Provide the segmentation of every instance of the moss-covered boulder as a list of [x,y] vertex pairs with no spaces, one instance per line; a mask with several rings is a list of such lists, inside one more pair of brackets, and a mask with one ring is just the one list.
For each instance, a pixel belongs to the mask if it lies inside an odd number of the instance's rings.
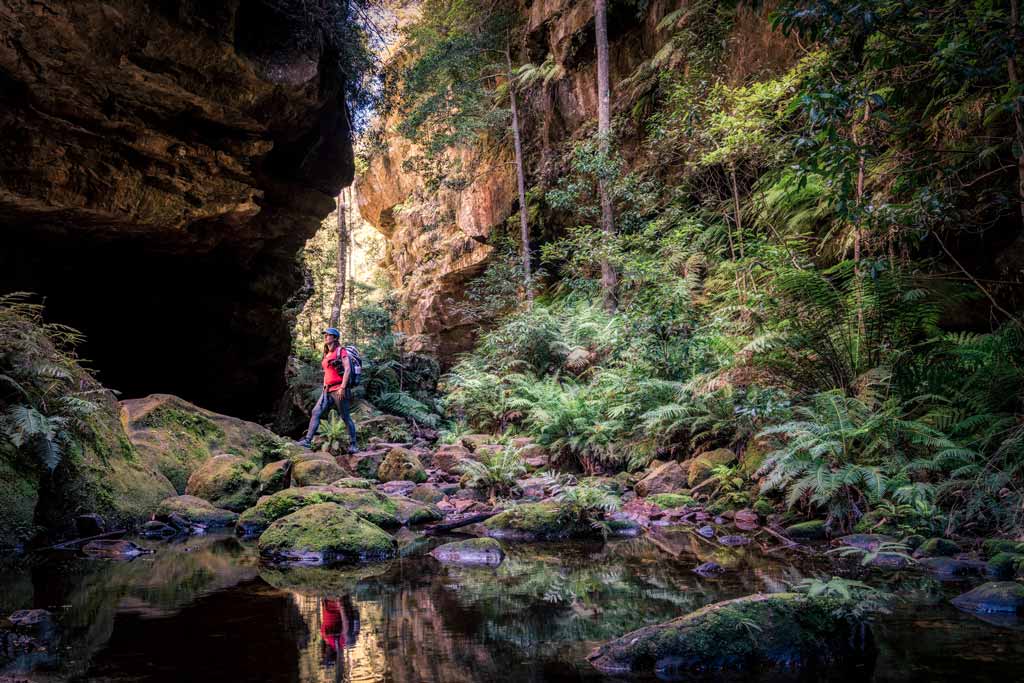
[[445,495],[436,485],[425,483],[416,486],[408,495],[408,497],[425,504],[435,504],[444,499]]
[[289,460],[279,460],[268,464],[261,469],[258,475],[260,495],[270,495],[284,489],[289,487],[291,482],[291,476],[292,462]]
[[653,467],[636,483],[634,490],[638,496],[644,497],[662,493],[670,493],[686,487],[687,477],[685,468],[679,463],[675,461],[670,461]]
[[497,566],[502,562],[505,556],[504,550],[498,541],[492,538],[478,538],[448,543],[438,547],[429,554],[440,562],[470,565],[482,565]]
[[709,477],[713,468],[719,465],[730,465],[736,462],[737,456],[731,449],[721,448],[710,451],[688,461],[687,474],[687,485],[692,488]]
[[787,536],[795,541],[801,542],[818,541],[825,540],[828,536],[828,532],[824,520],[811,520],[787,526],[784,530]]
[[1002,539],[987,539],[982,544],[982,550],[983,556],[987,559],[991,558],[1000,553],[1007,553],[1024,554],[1024,542]]
[[158,505],[155,512],[157,517],[164,520],[169,519],[174,514],[193,524],[212,528],[232,526],[238,519],[238,514],[232,511],[215,507],[211,503],[204,499],[188,495],[168,497]]
[[531,541],[557,539],[593,535],[595,530],[588,525],[577,523],[560,504],[552,502],[540,502],[523,504],[502,512],[486,521],[484,525],[486,535],[492,537]]
[[913,558],[947,557],[962,552],[961,547],[955,542],[948,539],[933,537],[920,544],[913,553]]
[[323,503],[337,504],[359,515],[377,526],[384,528],[396,528],[402,524],[398,516],[398,506],[387,497],[375,491],[358,488],[342,488],[320,485],[289,488],[269,496],[261,497],[255,505],[243,512],[236,526],[236,534],[247,536],[253,536],[261,533],[275,521],[305,507]]
[[423,483],[428,479],[422,464],[414,452],[402,447],[395,447],[390,450],[378,469],[377,477],[381,482],[400,481],[411,481],[417,483]]
[[695,499],[688,494],[678,493],[663,493],[653,495],[648,497],[647,502],[652,503],[662,509],[668,509],[682,507],[688,505],[696,505]]
[[368,479],[376,479],[378,470],[387,452],[386,450],[371,450],[369,451],[364,451],[351,455],[348,459],[349,468],[357,477]]
[[8,439],[0,440],[0,548],[17,547],[33,541],[53,541],[78,535],[75,519],[83,513],[99,513],[114,529],[129,527],[146,520],[161,500],[177,492],[168,480],[129,440],[122,425],[120,408],[114,394],[106,390],[68,353],[58,350],[50,333],[33,310],[6,302],[0,306],[0,374],[6,378],[0,403],[0,412],[10,411],[17,405],[26,405],[24,395],[15,388],[20,385],[31,394],[38,392],[48,397],[44,412],[52,416],[72,412],[60,404],[66,397],[90,402],[93,407],[70,421],[70,429],[62,430],[64,442],[61,456],[52,471],[39,455],[36,440],[19,447]]
[[986,568],[986,573],[993,578],[1004,579],[1012,579],[1016,577],[1024,576],[1024,554],[1002,552],[997,554],[988,560]]
[[443,520],[443,515],[439,509],[432,505],[401,496],[390,496],[390,500],[396,507],[396,516],[403,525],[413,525],[426,524]]
[[346,472],[333,458],[325,459],[316,458],[298,462],[292,468],[292,481],[296,486],[325,485],[345,476]]
[[588,658],[597,669],[608,674],[633,673],[671,677],[690,672],[732,672],[742,674],[785,674],[795,678],[813,671],[822,680],[821,674],[829,668],[869,660],[875,656],[868,627],[837,615],[837,604],[828,599],[813,599],[799,594],[783,593],[770,595],[753,595],[710,605],[690,614],[665,623],[641,628],[597,648]]
[[259,496],[259,467],[251,461],[241,457],[220,453],[201,464],[191,475],[186,486],[186,494],[207,500],[215,507],[240,512],[254,504]]
[[289,452],[300,451],[299,447],[290,445],[270,431],[258,424],[206,410],[175,396],[163,394],[154,394],[144,398],[127,400],[120,402],[121,419],[129,440],[144,461],[151,464],[168,479],[179,493],[184,491],[189,478],[198,467],[216,454],[225,453],[239,456],[260,465],[287,457]]
[[981,613],[991,613],[1020,614],[1024,613],[1024,585],[1011,581],[998,581],[985,583],[952,600],[953,605],[962,610]]
[[302,508],[273,522],[259,538],[258,547],[261,556],[271,561],[315,565],[323,565],[385,560],[395,556],[397,547],[395,540],[380,528],[370,523],[354,512],[334,503],[322,503]]

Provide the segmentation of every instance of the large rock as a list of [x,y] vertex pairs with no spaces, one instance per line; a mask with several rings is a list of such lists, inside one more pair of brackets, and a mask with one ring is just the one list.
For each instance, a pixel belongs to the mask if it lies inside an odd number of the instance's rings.
[[730,465],[736,462],[737,456],[732,450],[725,448],[720,448],[708,452],[690,460],[687,469],[687,482],[691,488],[702,482],[710,476],[714,467],[721,465]]
[[579,524],[567,514],[564,507],[555,502],[539,502],[522,504],[500,513],[486,521],[484,525],[486,535],[492,537],[531,541],[578,537],[592,535],[596,532],[588,525]]
[[340,505],[378,526],[385,528],[395,528],[402,524],[398,516],[398,506],[387,497],[374,491],[361,488],[343,488],[319,485],[285,489],[270,496],[261,497],[256,505],[242,513],[236,526],[236,531],[239,535],[252,536],[261,533],[273,522],[302,508],[327,502]]
[[[89,339],[89,356],[107,384],[132,397],[165,390],[222,411],[251,417],[269,410],[284,390],[284,369],[290,345],[290,299],[303,284],[295,255],[333,208],[338,189],[351,181],[354,165],[344,93],[349,35],[335,3],[314,7],[301,1],[153,2],[146,0],[9,0],[0,11],[2,90],[0,129],[19,133],[0,136],[0,219],[5,245],[0,251],[0,291],[34,291],[46,298],[54,320],[78,327]],[[148,314],[157,322],[150,330],[138,325]]]
[[820,677],[827,669],[873,658],[874,651],[867,626],[850,622],[836,615],[837,604],[828,599],[812,599],[792,592],[768,595],[758,594],[712,604],[690,614],[665,623],[641,628],[597,648],[588,658],[592,665],[606,674],[633,673],[672,677],[695,671],[709,673],[729,671],[744,674],[783,674],[794,679],[813,671]]
[[238,519],[238,514],[232,511],[217,508],[204,499],[187,495],[168,497],[160,503],[156,510],[157,517],[167,520],[173,515],[179,516],[191,524],[214,528],[232,526]]
[[468,449],[461,445],[455,444],[446,444],[437,448],[434,454],[433,459],[435,467],[449,473],[456,473],[457,467],[463,460],[472,459],[472,452]]
[[635,486],[636,494],[642,497],[664,493],[671,493],[687,486],[687,473],[680,463],[673,460],[659,465],[648,472]]
[[127,400],[120,403],[122,421],[130,441],[143,460],[149,463],[167,478],[179,493],[184,493],[189,479],[193,472],[216,454],[224,453],[239,456],[260,465],[280,459],[290,448],[272,432],[255,423],[212,412],[173,395],[155,394],[144,398]]
[[444,516],[438,508],[433,505],[424,503],[403,496],[394,496],[389,499],[396,507],[396,516],[403,525],[418,525],[441,521]]
[[953,605],[966,611],[986,613],[1024,614],[1024,585],[1011,581],[986,582],[985,583],[952,600]]
[[383,461],[387,451],[374,449],[357,453],[349,456],[348,462],[350,470],[358,477],[370,479],[376,479],[380,465]]
[[428,479],[422,464],[416,454],[411,450],[400,447],[395,447],[390,450],[378,469],[377,477],[381,482],[402,481],[409,481],[417,483],[423,483]]
[[292,473],[292,479],[296,486],[303,486],[328,484],[345,476],[347,472],[332,459],[311,459],[295,464]]
[[222,454],[214,457],[202,464],[189,478],[186,488],[186,494],[203,498],[215,506],[239,513],[254,504],[259,496],[259,467],[251,461],[237,456]]
[[319,565],[383,560],[395,557],[397,547],[396,541],[388,534],[350,510],[333,503],[322,503],[305,507],[275,521],[259,538],[258,546],[261,556],[274,561]]
[[419,484],[407,496],[419,502],[432,505],[437,503],[444,499],[445,495],[438,487],[432,484]]
[[259,491],[261,495],[270,495],[284,489],[289,487],[291,483],[291,476],[292,462],[289,460],[279,460],[268,464],[261,469],[258,476],[259,482]]

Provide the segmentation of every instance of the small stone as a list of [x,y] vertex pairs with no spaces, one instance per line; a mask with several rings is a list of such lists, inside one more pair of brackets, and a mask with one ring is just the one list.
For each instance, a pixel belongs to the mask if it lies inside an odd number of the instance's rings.
[[724,572],[724,568],[716,562],[710,561],[702,564],[694,568],[693,572],[705,577],[716,576],[721,574]]
[[709,539],[714,537],[715,533],[714,528],[708,525],[700,527],[696,532],[703,537]]
[[437,486],[430,484],[419,484],[407,496],[419,502],[429,504],[436,504],[444,498],[444,494]]
[[757,513],[749,509],[743,509],[736,512],[733,521],[734,525],[739,529],[745,531],[751,531],[759,528],[759,521]]

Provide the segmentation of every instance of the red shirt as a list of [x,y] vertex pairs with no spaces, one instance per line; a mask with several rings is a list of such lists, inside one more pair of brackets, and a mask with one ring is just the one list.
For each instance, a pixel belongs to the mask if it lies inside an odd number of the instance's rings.
[[336,368],[328,363],[331,361],[343,359],[347,357],[347,353],[343,347],[339,346],[333,350],[324,355],[321,363],[324,373],[324,387],[333,388],[343,383],[343,368]]

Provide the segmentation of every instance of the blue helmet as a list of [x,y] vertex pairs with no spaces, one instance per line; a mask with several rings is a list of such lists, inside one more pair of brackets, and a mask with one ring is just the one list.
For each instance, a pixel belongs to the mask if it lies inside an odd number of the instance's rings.
[[324,330],[324,334],[333,336],[340,339],[340,332],[336,328],[330,327]]

